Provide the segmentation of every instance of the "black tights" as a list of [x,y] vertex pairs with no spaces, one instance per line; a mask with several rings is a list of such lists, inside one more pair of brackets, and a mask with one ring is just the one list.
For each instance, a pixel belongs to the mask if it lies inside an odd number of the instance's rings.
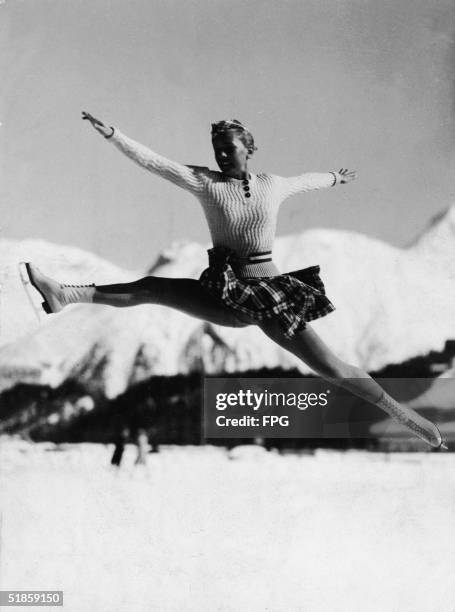
[[[383,391],[379,384],[364,371],[339,359],[314,331],[310,326],[299,332],[291,339],[286,338],[277,319],[270,319],[258,324],[264,333],[280,346],[295,355],[322,377],[346,389],[369,402],[379,405],[390,414],[408,425],[415,423],[419,424],[421,430],[429,432],[426,437],[436,439],[439,433],[433,424],[416,413],[411,409],[401,405]],[[210,295],[197,280],[189,279],[148,276],[134,282],[100,286],[95,287],[93,302],[117,307],[128,307],[143,304],[157,304],[171,307],[194,317],[219,325],[231,327],[243,327],[255,323],[240,315],[236,315],[218,299]]]
[[[149,276],[131,283],[97,286],[93,300],[96,303],[105,304],[117,307],[128,307],[143,304],[158,304],[168,306],[200,319],[219,325],[233,327],[242,327],[251,324],[235,315],[221,302],[207,292],[197,280],[191,279]],[[278,323],[270,320],[259,324],[264,333],[281,346],[301,359],[320,376],[333,382],[338,381],[352,392],[371,402],[376,402],[382,394],[382,388],[364,371],[339,359],[314,331],[309,326],[290,340],[285,337]]]
[[241,319],[241,315],[237,316],[219,300],[209,294],[197,280],[182,278],[169,278],[153,276],[148,276],[134,282],[100,286],[96,286],[93,302],[116,307],[127,307],[145,304],[157,304],[171,307],[192,316],[218,325],[232,327],[244,327],[250,323]]

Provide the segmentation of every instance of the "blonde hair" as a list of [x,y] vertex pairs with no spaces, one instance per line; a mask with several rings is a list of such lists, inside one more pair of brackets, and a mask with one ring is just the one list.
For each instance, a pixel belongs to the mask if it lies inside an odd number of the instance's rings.
[[223,120],[211,124],[211,131],[212,139],[215,137],[228,131],[233,131],[237,133],[240,139],[244,144],[250,153],[252,153],[257,150],[254,142],[254,138],[250,130],[246,127],[237,119],[233,119],[231,120]]

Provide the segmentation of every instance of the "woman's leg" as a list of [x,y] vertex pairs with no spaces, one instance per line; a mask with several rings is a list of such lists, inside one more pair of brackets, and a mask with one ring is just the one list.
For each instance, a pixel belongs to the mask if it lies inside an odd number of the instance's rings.
[[134,282],[108,285],[95,286],[92,302],[117,307],[127,307],[145,304],[155,304],[168,306],[195,317],[219,325],[233,327],[243,327],[250,324],[238,317],[220,301],[208,293],[197,280],[181,278],[171,278],[148,276]]
[[244,327],[252,323],[240,314],[236,315],[218,299],[210,295],[202,286],[198,280],[148,276],[133,282],[105,285],[71,285],[63,284],[44,274],[33,264],[23,262],[21,266],[21,275],[28,278],[28,282],[40,293],[43,300],[43,308],[49,313],[55,313],[60,311],[67,305],[77,303],[96,303],[118,307],[128,307],[143,304],[156,304],[168,306],[200,319],[220,325],[232,327]]
[[310,326],[298,333],[291,339],[286,339],[276,319],[259,324],[264,333],[281,346],[301,359],[320,376],[347,390],[384,410],[390,415],[413,430],[420,437],[433,446],[439,447],[442,441],[439,431],[435,425],[408,407],[399,403],[384,391],[381,386],[363,370],[347,363],[338,358]]
[[59,312],[69,304],[104,304],[118,307],[137,306],[141,304],[157,304],[170,307],[200,319],[229,327],[244,327],[253,323],[240,314],[236,316],[222,301],[212,296],[204,288],[199,281],[189,278],[164,278],[160,276],[147,276],[131,283],[118,283],[114,285],[65,285],[42,273],[40,269],[31,263],[22,262],[20,266],[22,278],[28,278],[28,282],[40,293],[43,300],[42,306],[46,312],[51,313]]

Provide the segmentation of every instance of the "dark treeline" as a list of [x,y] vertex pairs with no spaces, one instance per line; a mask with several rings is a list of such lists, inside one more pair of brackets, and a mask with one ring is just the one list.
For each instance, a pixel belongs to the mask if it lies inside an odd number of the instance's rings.
[[[168,376],[155,376],[145,381],[132,385],[126,392],[111,401],[100,394],[94,394],[78,381],[68,380],[61,386],[55,389],[33,385],[18,385],[0,395],[1,418],[0,423],[0,433],[17,434],[35,441],[72,442],[92,442],[109,443],[117,438],[122,429],[129,428],[132,441],[139,429],[145,429],[152,447],[156,448],[161,444],[188,444],[197,445],[209,442],[230,447],[244,443],[251,443],[252,440],[230,439],[206,440],[203,434],[203,387],[204,377],[199,371],[188,375]],[[426,356],[415,358],[401,364],[388,366],[380,371],[371,373],[376,378],[419,378],[429,380],[435,376],[434,363],[447,362],[447,349],[452,353],[452,345],[441,353],[433,352]],[[374,447],[374,440],[367,439],[361,429],[349,440],[276,439],[260,440],[266,447],[289,448],[312,448],[326,446],[334,448],[355,447]],[[343,408],[347,419],[376,421],[383,419],[384,415],[377,407],[371,406],[352,396]],[[263,369],[239,373],[224,374],[223,377],[246,378],[303,378],[299,370]],[[425,381],[420,381],[420,391],[424,391]]]

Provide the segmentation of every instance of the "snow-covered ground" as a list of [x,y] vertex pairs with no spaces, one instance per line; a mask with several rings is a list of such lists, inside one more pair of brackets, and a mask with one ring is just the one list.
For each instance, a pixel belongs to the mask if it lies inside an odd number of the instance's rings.
[[33,444],[5,440],[0,449],[2,522],[0,589],[55,589],[64,591],[64,609],[69,612],[239,611],[298,612],[376,611],[427,612],[455,610],[455,455],[426,453],[388,455],[359,452],[318,452],[314,455],[281,455],[255,447],[238,447],[230,452],[212,447],[165,447],[159,454],[149,455],[149,473],[134,469],[135,448],[128,446],[120,473],[109,471],[111,447],[91,444],[68,446],[57,452],[51,444]]

